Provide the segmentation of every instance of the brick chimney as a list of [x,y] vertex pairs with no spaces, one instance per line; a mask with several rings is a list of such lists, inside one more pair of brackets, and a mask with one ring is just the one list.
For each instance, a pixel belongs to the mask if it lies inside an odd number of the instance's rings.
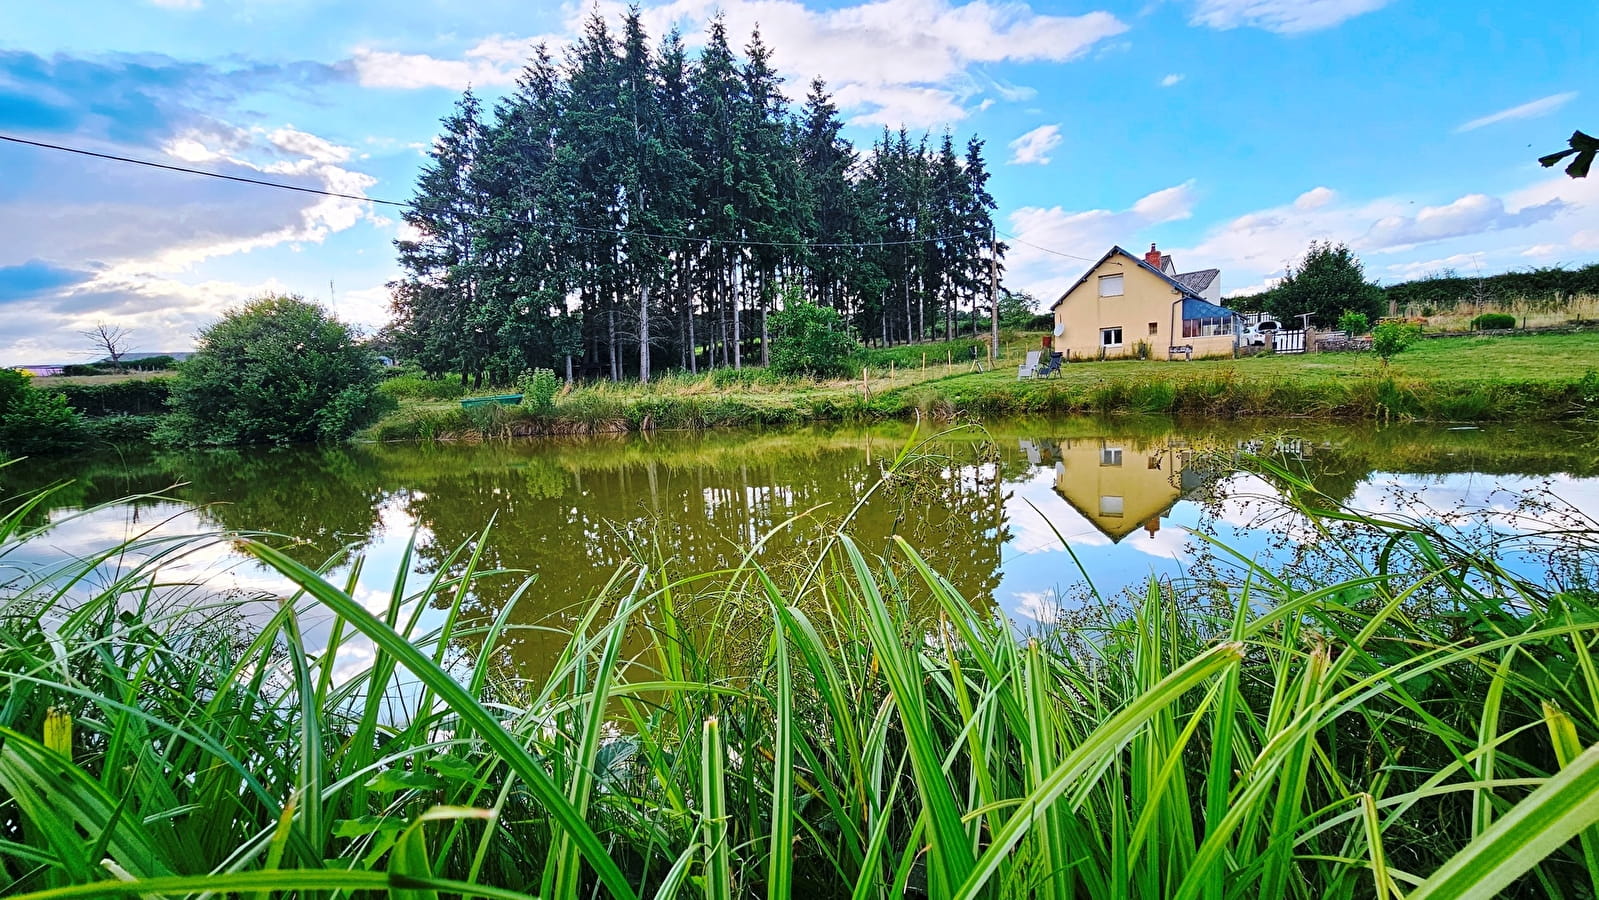
[[1149,250],[1145,255],[1144,259],[1146,263],[1158,270],[1162,269],[1162,255],[1158,250],[1155,243],[1152,243]]

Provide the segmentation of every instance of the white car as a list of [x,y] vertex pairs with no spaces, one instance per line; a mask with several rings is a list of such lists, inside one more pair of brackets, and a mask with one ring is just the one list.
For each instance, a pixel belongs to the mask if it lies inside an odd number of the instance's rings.
[[1244,344],[1248,346],[1271,346],[1276,331],[1280,329],[1280,323],[1273,320],[1264,320],[1244,327],[1242,334]]

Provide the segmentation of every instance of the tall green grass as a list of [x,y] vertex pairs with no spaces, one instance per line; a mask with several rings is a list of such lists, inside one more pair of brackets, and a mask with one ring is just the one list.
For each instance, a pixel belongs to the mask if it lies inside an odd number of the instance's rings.
[[[498,667],[515,600],[489,622],[463,619],[461,599],[479,579],[523,577],[479,568],[492,528],[454,554],[421,590],[406,589],[411,552],[399,559],[386,603],[355,600],[358,559],[337,579],[246,535],[133,540],[94,558],[45,566],[18,563],[50,532],[23,524],[38,495],[13,499],[0,521],[0,703],[0,893],[32,899],[103,896],[346,896],[380,890],[402,897],[1137,897],[1142,898],[1591,896],[1599,876],[1599,672],[1592,658],[1599,618],[1592,594],[1537,585],[1423,527],[1361,518],[1384,542],[1354,578],[1310,588],[1239,558],[1237,578],[1188,587],[1164,584],[1027,641],[956,590],[902,539],[877,554],[838,533],[805,559],[769,563],[753,551],[731,570],[682,574],[645,546],[586,610],[545,678],[528,682]],[[284,591],[263,604],[168,583],[170,564],[223,538],[283,577]],[[1268,467],[1300,499],[1308,526],[1325,536],[1350,513],[1314,509],[1314,488]],[[710,620],[688,616],[686,597],[718,600]],[[622,656],[630,629],[649,636],[645,653]]]

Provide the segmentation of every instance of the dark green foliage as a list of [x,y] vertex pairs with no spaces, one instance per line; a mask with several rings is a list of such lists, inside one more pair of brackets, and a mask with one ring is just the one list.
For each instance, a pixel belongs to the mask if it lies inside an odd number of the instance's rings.
[[778,375],[808,375],[816,377],[836,377],[848,374],[848,362],[858,346],[837,311],[801,301],[792,303],[770,317],[772,344],[770,359],[771,370]]
[[98,376],[112,373],[111,368],[90,364],[70,364],[62,367],[62,375],[72,377]]
[[1385,364],[1394,356],[1406,349],[1420,339],[1421,331],[1418,325],[1398,322],[1385,322],[1375,328],[1372,333],[1373,349],[1382,359]]
[[1471,325],[1472,330],[1497,330],[1512,329],[1516,327],[1517,321],[1515,315],[1504,313],[1484,313],[1473,319]]
[[87,433],[96,443],[113,444],[140,444],[149,442],[164,417],[160,415],[141,415],[134,414],[89,418],[85,422]]
[[87,435],[81,418],[59,394],[39,390],[32,385],[28,377],[14,370],[0,370],[0,456],[30,455],[76,448],[86,440]]
[[1383,290],[1366,280],[1361,262],[1346,245],[1313,241],[1302,260],[1289,268],[1282,282],[1264,295],[1264,306],[1277,320],[1286,323],[1296,323],[1299,315],[1309,313],[1313,327],[1330,327],[1346,312],[1365,314],[1369,321],[1383,315]]
[[736,368],[770,362],[772,321],[783,282],[804,283],[808,301],[834,310],[862,337],[886,345],[949,335],[988,310],[992,209],[981,139],[970,138],[961,154],[953,135],[945,133],[935,149],[926,136],[888,132],[864,155],[842,136],[844,124],[823,82],[815,81],[798,111],[786,100],[771,49],[756,31],[739,51],[720,17],[708,23],[700,51],[691,56],[676,32],[652,46],[636,8],[622,15],[621,28],[595,13],[562,60],[537,47],[514,92],[489,110],[469,91],[445,120],[405,216],[418,237],[396,243],[405,276],[391,285],[397,324],[389,339],[396,353],[431,376],[457,372],[464,385],[507,384],[529,368],[549,368],[573,378],[650,379],[662,369]]
[[1352,336],[1365,333],[1370,328],[1370,319],[1366,313],[1353,311],[1347,311],[1338,317],[1337,330],[1345,332]]
[[377,391],[379,376],[375,355],[359,345],[348,327],[299,297],[279,296],[254,300],[200,332],[197,353],[181,367],[172,387],[171,414],[158,431],[159,439],[176,445],[217,446],[252,444],[284,444],[344,439],[377,417],[387,399]]
[[0,457],[51,452],[76,448],[84,442],[87,436],[81,418],[60,395],[36,389],[29,377],[16,370],[0,369]]
[[164,414],[174,380],[170,378],[151,378],[102,383],[52,385],[49,389],[62,395],[70,406],[89,417],[134,415],[139,416]]

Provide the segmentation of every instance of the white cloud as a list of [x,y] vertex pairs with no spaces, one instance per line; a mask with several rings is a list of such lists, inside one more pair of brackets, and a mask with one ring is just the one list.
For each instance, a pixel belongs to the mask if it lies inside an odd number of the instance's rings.
[[[371,212],[363,201],[243,187],[225,182],[136,169],[75,167],[70,178],[43,173],[39,188],[18,201],[0,203],[0,220],[33,222],[35,226],[12,233],[0,251],[0,268],[34,259],[80,273],[74,283],[8,303],[0,356],[10,362],[75,360],[84,354],[77,331],[102,318],[136,330],[143,350],[181,350],[190,346],[195,329],[227,308],[262,293],[293,289],[272,276],[253,284],[206,275],[198,269],[206,261],[275,248],[320,243],[332,234],[353,228]],[[351,149],[293,127],[245,130],[209,120],[168,139],[162,149],[174,159],[203,163],[212,171],[256,178],[269,173],[276,181],[361,196],[376,180],[338,165],[353,156]]]
[[1178,73],[1174,73],[1164,76],[1159,83],[1161,87],[1172,87],[1183,81],[1186,75]]
[[1565,248],[1559,244],[1537,244],[1527,248],[1521,252],[1522,257],[1535,258],[1542,258],[1554,256]]
[[1414,215],[1387,215],[1374,222],[1368,232],[1355,242],[1356,246],[1368,249],[1392,251],[1415,245],[1448,238],[1523,227],[1553,218],[1568,208],[1565,202],[1557,198],[1510,212],[1502,199],[1480,194],[1470,194],[1442,206],[1424,207]]
[[1199,0],[1191,17],[1192,23],[1223,30],[1241,27],[1253,27],[1284,34],[1302,33],[1331,27],[1356,16],[1377,10],[1389,4],[1393,0]]
[[1599,230],[1581,230],[1572,235],[1570,243],[1572,247],[1580,250],[1599,251]]
[[1533,118],[1546,115],[1559,109],[1578,96],[1578,92],[1566,92],[1548,96],[1490,114],[1464,123],[1455,129],[1456,133],[1463,133],[1505,121]]
[[1295,209],[1305,211],[1317,209],[1325,206],[1337,198],[1337,192],[1323,186],[1318,186],[1302,194],[1296,198],[1293,205]]
[[203,4],[203,0],[148,0],[152,5],[163,8],[172,9],[188,9],[192,10],[202,8]]
[[[962,119],[986,91],[1014,103],[1037,95],[1033,87],[997,83],[977,67],[998,62],[1065,61],[1080,58],[1097,44],[1128,30],[1124,23],[1104,10],[1069,17],[1039,13],[1023,2],[927,0],[872,0],[829,10],[811,9],[798,0],[674,0],[642,11],[645,28],[655,38],[677,27],[691,46],[705,42],[705,26],[718,11],[723,14],[730,40],[740,46],[757,25],[774,53],[773,61],[792,96],[802,95],[813,75],[824,77],[853,124],[928,127]],[[550,37],[522,39],[498,35],[482,41],[457,59],[371,48],[357,49],[352,62],[363,85],[404,89],[512,84],[533,42],[570,40]],[[589,11],[596,10],[616,23],[628,6],[617,0],[599,0],[572,6],[566,29],[576,35]]]
[[[1501,195],[1469,194],[1439,205],[1422,205],[1399,195],[1360,201],[1347,199],[1327,187],[1318,187],[1283,205],[1249,212],[1209,228],[1194,246],[1171,250],[1182,266],[1214,266],[1222,269],[1228,284],[1247,284],[1251,287],[1229,289],[1228,294],[1252,293],[1268,286],[1282,274],[1286,264],[1301,257],[1311,240],[1331,240],[1346,243],[1367,261],[1369,274],[1390,282],[1447,267],[1463,268],[1478,265],[1487,273],[1526,264],[1522,253],[1530,245],[1558,245],[1589,253],[1599,249],[1599,232],[1592,248],[1579,247],[1568,223],[1599,208],[1599,186],[1559,175]],[[1425,255],[1408,256],[1418,248],[1426,248]],[[1493,236],[1502,233],[1515,236],[1508,241]]]
[[[1007,282],[1051,303],[1066,285],[1062,280],[1074,277],[1113,245],[1134,249],[1144,243],[1140,231],[1155,225],[1190,218],[1196,198],[1194,182],[1190,181],[1147,194],[1122,211],[1102,209],[1074,212],[1058,207],[1022,207],[1009,215],[1010,231],[1019,237],[1006,258]],[[1056,253],[1070,254],[1084,259],[1065,258]]]
[[1031,164],[1046,165],[1051,161],[1050,153],[1062,143],[1059,124],[1042,125],[1011,141],[1008,146],[1013,151],[1010,164],[1023,165]]

